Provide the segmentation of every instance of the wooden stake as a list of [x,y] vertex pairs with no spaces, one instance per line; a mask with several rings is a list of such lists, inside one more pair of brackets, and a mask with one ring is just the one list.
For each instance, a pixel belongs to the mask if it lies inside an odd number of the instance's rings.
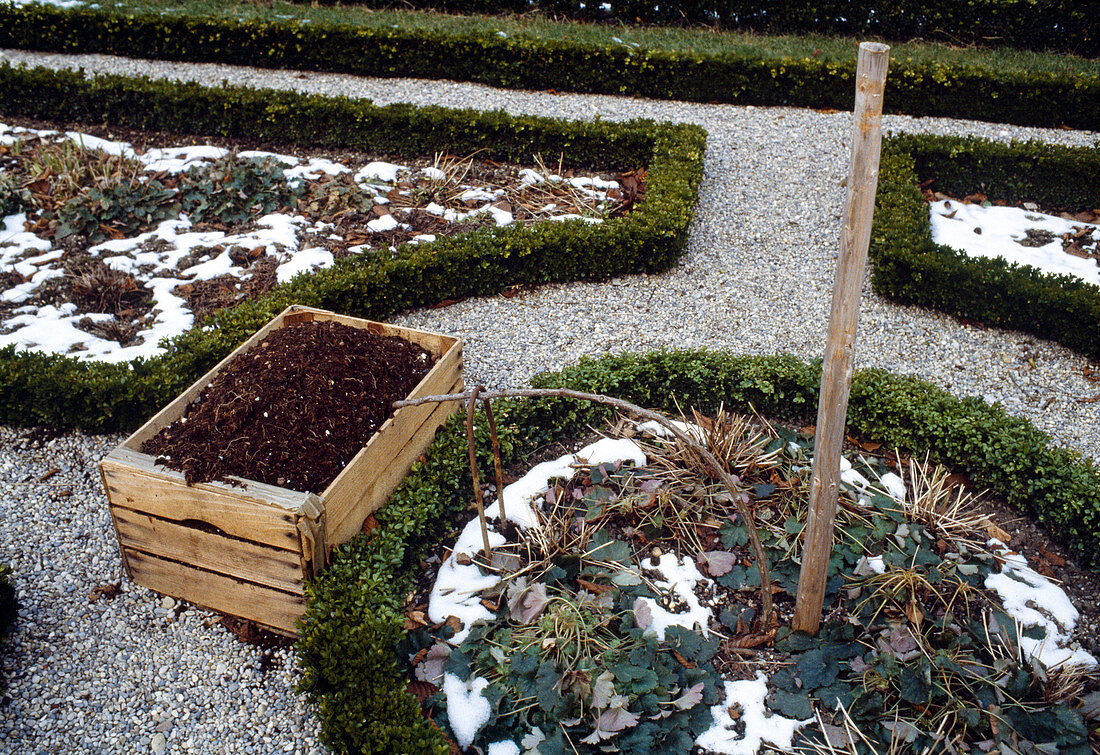
[[883,95],[888,65],[889,46],[865,42],[860,44],[857,67],[853,136],[847,196],[844,212],[821,384],[809,507],[793,625],[794,630],[816,634],[820,625],[828,564],[832,547],[841,451],[845,435],[846,414],[850,392],[853,346],[857,330],[860,298],[865,272],[879,168]]

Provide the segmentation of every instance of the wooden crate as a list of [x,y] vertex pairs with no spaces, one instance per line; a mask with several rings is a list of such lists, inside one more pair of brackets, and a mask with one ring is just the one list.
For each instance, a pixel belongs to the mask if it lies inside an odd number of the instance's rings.
[[304,611],[303,582],[323,569],[330,549],[354,537],[369,514],[381,507],[457,404],[428,404],[400,409],[390,417],[320,496],[238,478],[188,486],[182,473],[154,463],[154,457],[140,452],[141,444],[177,418],[234,356],[249,349],[274,329],[304,321],[333,320],[383,336],[398,335],[427,349],[437,361],[409,397],[462,391],[462,341],[451,337],[343,316],[305,307],[289,307],[106,456],[100,466],[126,574],[138,584],[216,611],[251,620],[279,633],[295,634],[295,623]]

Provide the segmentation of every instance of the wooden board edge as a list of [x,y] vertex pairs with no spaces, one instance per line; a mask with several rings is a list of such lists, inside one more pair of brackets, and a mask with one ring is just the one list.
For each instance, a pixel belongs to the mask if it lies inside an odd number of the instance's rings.
[[252,621],[283,633],[296,634],[296,623],[306,609],[304,595],[293,594],[256,584],[243,579],[230,577],[153,555],[131,550],[127,555],[133,565],[134,582],[155,592],[181,599],[200,607]]
[[308,579],[319,575],[327,565],[328,555],[328,549],[326,540],[327,518],[324,503],[320,498],[315,496],[315,503],[297,519],[297,525],[300,536],[300,552],[303,576]]
[[[188,486],[215,495],[222,495],[241,500],[246,500],[256,505],[271,507],[296,514],[300,512],[304,504],[312,494],[236,477],[229,477],[226,482],[217,480]],[[156,464],[153,456],[120,446],[110,451],[100,462],[101,471],[109,469],[139,474],[170,483],[187,486],[185,477],[180,471]]]

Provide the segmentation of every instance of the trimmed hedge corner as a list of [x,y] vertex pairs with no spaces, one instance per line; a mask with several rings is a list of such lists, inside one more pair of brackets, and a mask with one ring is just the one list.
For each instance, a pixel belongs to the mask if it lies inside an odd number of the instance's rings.
[[884,141],[870,252],[873,267],[872,282],[875,292],[898,303],[921,305],[999,328],[1018,330],[1056,341],[1091,358],[1100,358],[1100,288],[1070,276],[1046,274],[1033,267],[1010,264],[1000,259],[977,259],[933,242],[928,206],[917,187],[921,181],[935,179],[934,189],[959,197],[978,192],[1012,203],[1029,201],[1076,210],[1100,207],[1100,148],[1072,148],[1047,145],[1037,142],[1002,144],[980,139],[908,135],[887,137]]
[[[456,419],[444,430],[377,517],[380,527],[369,537],[360,537],[335,552],[332,566],[307,588],[309,601],[296,648],[305,673],[300,687],[317,706],[324,741],[336,751],[354,753],[405,752],[446,753],[444,735],[419,715],[417,703],[405,690],[407,679],[394,648],[404,634],[401,608],[419,570],[419,560],[428,545],[437,543],[466,511],[470,483],[463,424]],[[1084,564],[1100,565],[1100,471],[1077,453],[1051,446],[1049,438],[1032,425],[978,399],[958,399],[930,384],[876,370],[856,372],[848,414],[851,432],[933,459],[968,475],[977,487],[986,487],[1059,532]],[[705,351],[670,351],[585,359],[559,373],[538,376],[534,382],[539,387],[562,387],[611,395],[675,412],[674,402],[712,412],[721,403],[735,411],[757,410],[788,421],[805,422],[816,410],[821,365],[786,356],[752,357]],[[510,463],[524,458],[545,442],[580,432],[608,415],[606,408],[562,399],[496,403],[503,457]],[[491,465],[483,419],[479,424],[479,465]]]
[[[90,7],[60,8],[41,4],[22,5],[0,4],[0,47],[73,53],[97,53],[161,59],[333,72],[366,76],[436,78],[477,82],[501,87],[626,95],[703,102],[850,109],[854,92],[855,58],[841,62],[808,56],[778,58],[732,50],[709,53],[627,47],[611,40],[598,44],[568,39],[543,40],[523,35],[501,37],[490,29],[473,32],[393,26],[375,27],[345,23],[301,23],[297,19],[261,20],[223,19],[173,13],[128,12]],[[1100,78],[1063,71],[1002,70],[993,67],[898,60],[892,61],[884,99],[888,112],[1054,127],[1097,128],[1100,105]]]
[[227,87],[219,89],[119,77],[84,78],[81,74],[0,66],[0,113],[56,120],[114,124],[143,129],[241,137],[309,146],[346,148],[385,153],[426,154],[447,150],[518,162],[531,162],[537,154],[560,156],[567,162],[618,168],[647,166],[646,199],[626,215],[597,224],[571,221],[526,227],[490,229],[400,248],[395,259],[377,262],[353,258],[338,261],[332,268],[293,279],[264,297],[218,313],[206,327],[195,328],[170,341],[166,355],[117,365],[83,362],[70,357],[0,350],[0,422],[82,428],[101,432],[136,427],[285,307],[294,303],[330,309],[353,316],[382,319],[398,311],[443,300],[494,294],[513,284],[600,280],[623,274],[661,271],[673,265],[684,249],[702,172],[705,132],[697,127],[634,121],[624,123],[576,122],[484,112],[401,106],[378,107],[366,101]]

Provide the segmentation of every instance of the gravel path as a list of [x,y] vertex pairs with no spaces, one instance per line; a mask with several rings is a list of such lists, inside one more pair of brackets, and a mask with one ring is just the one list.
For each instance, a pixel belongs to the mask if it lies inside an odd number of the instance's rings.
[[[849,149],[850,115],[785,108],[753,108],[497,90],[466,83],[371,79],[230,67],[2,51],[13,62],[108,72],[282,88],[369,98],[380,104],[395,102],[485,108],[570,118],[647,118],[701,124],[709,133],[705,177],[687,254],[676,268],[662,275],[625,277],[608,283],[552,285],[511,298],[472,299],[443,309],[412,311],[394,319],[398,323],[463,337],[469,378],[494,386],[519,386],[541,370],[557,369],[584,354],[681,346],[723,348],[742,353],[822,354]],[[120,579],[121,569],[94,463],[120,438],[68,435],[43,443],[22,431],[1,428],[3,483],[0,559],[11,562],[25,607],[1,672],[11,685],[0,707],[0,752],[149,752],[165,745],[170,753],[311,752],[316,746],[316,724],[294,692],[293,652],[278,652],[263,664],[259,650],[236,642],[202,610],[165,608],[157,595],[128,583],[119,598],[88,603],[89,590]],[[1100,392],[1081,375],[1088,361],[1055,344],[1018,333],[976,329],[927,310],[891,305],[866,291],[862,307],[856,364],[915,374],[961,396],[982,395],[1035,422],[1061,443],[1100,460],[1100,404],[1079,401]],[[886,116],[885,129],[1089,145],[1098,134],[941,119]]]

